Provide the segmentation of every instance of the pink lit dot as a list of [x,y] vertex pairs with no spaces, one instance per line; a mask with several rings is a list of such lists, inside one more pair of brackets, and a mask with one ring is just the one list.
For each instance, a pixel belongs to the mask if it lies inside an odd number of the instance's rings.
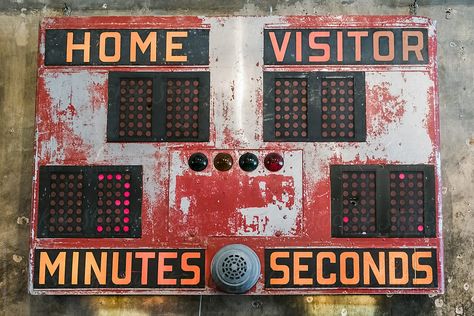
[[126,191],[125,193],[124,191],[124,196],[127,197],[131,196],[130,195],[130,192]]
[[343,218],[344,223],[348,223],[349,222],[349,218],[347,216]]
[[123,231],[128,232],[129,231],[129,227],[128,226],[124,226],[123,229]]
[[121,180],[122,176],[120,174],[116,174],[115,178],[117,179],[115,180]]
[[119,226],[115,226],[114,231],[115,229],[115,233],[116,232],[120,231],[120,227]]
[[113,178],[114,177],[110,174],[108,175],[107,176],[107,180],[112,180]]
[[128,206],[130,203],[130,201],[129,200],[125,200],[124,203],[124,205]]
[[101,226],[97,226],[97,230],[98,232],[102,232],[103,231],[103,227]]
[[123,221],[124,223],[128,223],[129,222],[129,218],[128,217],[124,217]]
[[120,200],[116,200],[115,203],[116,206],[120,206],[121,205],[121,201]]
[[100,174],[98,177],[99,181],[101,181],[106,177],[102,174]]
[[424,229],[423,225],[419,225],[417,228],[419,232],[422,232]]
[[405,174],[401,173],[400,175],[399,173],[399,179],[403,180],[404,178],[405,180]]
[[128,189],[130,188],[130,183],[125,183],[124,186],[127,190]]
[[129,214],[130,212],[131,211],[127,208],[124,209],[124,214]]

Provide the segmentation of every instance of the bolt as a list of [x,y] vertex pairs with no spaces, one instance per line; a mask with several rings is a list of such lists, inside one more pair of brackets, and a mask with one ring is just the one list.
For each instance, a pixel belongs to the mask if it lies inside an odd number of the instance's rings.
[[23,257],[19,255],[13,254],[12,259],[13,257],[13,261],[15,261],[17,263],[21,262],[23,259]]
[[258,309],[262,307],[263,303],[259,300],[254,300],[252,303],[252,307],[256,309]]

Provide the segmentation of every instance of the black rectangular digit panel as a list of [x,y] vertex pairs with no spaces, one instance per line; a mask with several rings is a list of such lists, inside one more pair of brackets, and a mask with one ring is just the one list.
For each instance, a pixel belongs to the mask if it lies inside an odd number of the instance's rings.
[[264,141],[276,142],[363,142],[366,138],[365,83],[365,74],[361,72],[313,72],[309,73],[271,72],[264,72]]
[[436,237],[435,229],[436,215],[435,205],[434,170],[433,166],[423,165],[334,165],[331,169],[331,224],[333,237]]
[[207,142],[209,138],[209,116],[210,78],[208,72],[153,73],[149,72],[110,72],[108,92],[109,92],[107,138],[109,142]]
[[38,236],[44,238],[61,238],[100,237],[115,238],[119,237],[136,238],[141,236],[142,170],[142,166],[42,166],[40,170],[40,184],[38,230]]

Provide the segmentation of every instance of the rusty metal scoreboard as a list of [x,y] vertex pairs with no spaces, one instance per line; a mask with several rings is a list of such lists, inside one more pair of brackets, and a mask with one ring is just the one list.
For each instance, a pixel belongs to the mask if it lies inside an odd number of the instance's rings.
[[271,17],[74,17],[45,19],[40,27],[36,113],[36,145],[33,187],[29,291],[34,294],[219,294],[413,293],[420,294],[444,292],[442,247],[436,34],[433,22],[426,18],[398,16],[321,17],[317,16]]

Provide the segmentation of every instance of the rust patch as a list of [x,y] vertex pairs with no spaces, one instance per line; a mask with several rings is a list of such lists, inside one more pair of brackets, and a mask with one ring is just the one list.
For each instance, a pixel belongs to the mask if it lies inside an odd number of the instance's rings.
[[370,135],[379,136],[387,131],[388,125],[399,121],[405,112],[406,101],[397,96],[392,95],[389,90],[390,84],[389,82],[383,82],[380,84],[367,89],[367,111],[366,109],[367,117],[367,134]]

